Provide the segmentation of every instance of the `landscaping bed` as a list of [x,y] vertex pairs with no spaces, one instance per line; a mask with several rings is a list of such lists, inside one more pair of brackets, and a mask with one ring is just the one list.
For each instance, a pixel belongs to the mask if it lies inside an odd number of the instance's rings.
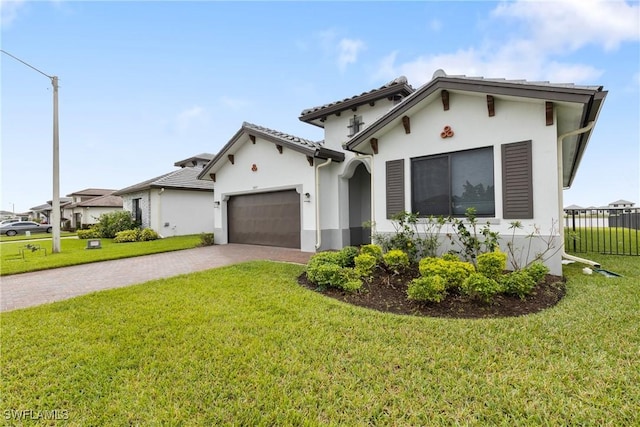
[[391,274],[383,269],[379,269],[376,275],[369,281],[365,281],[359,292],[348,292],[335,288],[321,288],[307,280],[306,272],[298,277],[298,283],[307,288],[319,292],[328,297],[340,300],[355,305],[379,311],[407,315],[453,318],[494,318],[520,316],[541,311],[557,304],[565,294],[565,281],[562,277],[551,275],[546,275],[545,280],[537,285],[530,294],[523,299],[516,296],[502,294],[496,295],[490,303],[475,300],[468,296],[457,293],[450,293],[442,302],[434,303],[413,301],[407,298],[407,288],[410,281],[420,275],[417,268],[411,268],[399,274]]

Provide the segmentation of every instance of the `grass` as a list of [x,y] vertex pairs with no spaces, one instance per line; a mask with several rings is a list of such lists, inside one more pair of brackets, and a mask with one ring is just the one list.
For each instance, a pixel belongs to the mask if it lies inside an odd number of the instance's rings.
[[565,243],[567,250],[574,250],[581,253],[588,252],[598,252],[625,255],[640,255],[640,230],[620,227],[577,227],[575,232],[568,227],[565,230]]
[[568,294],[558,306],[535,315],[517,318],[477,320],[454,320],[392,315],[353,307],[301,288],[295,281],[303,266],[266,262],[252,262],[101,292],[44,306],[2,313],[1,410],[65,411],[68,425],[417,425],[639,425],[640,377],[640,334],[636,331],[640,320],[640,265],[636,257],[589,255],[608,269],[625,276],[615,279],[581,273],[582,266],[567,265]]
[[[56,254],[51,254],[52,240],[27,242],[23,241],[1,243],[0,248],[0,275],[6,275],[74,265],[150,254],[192,248],[200,243],[200,235],[173,237],[145,242],[123,243],[114,243],[112,239],[101,239],[101,249],[86,249],[88,240],[76,239],[61,239],[61,252]],[[24,260],[20,254],[20,249],[27,243],[34,245],[39,245],[46,250],[46,257],[43,251],[24,251]]]
[[[20,234],[13,236],[0,235],[0,242],[22,241],[27,240],[34,240],[47,239],[51,240],[52,238],[51,233],[36,233],[29,236],[24,235],[26,234]],[[69,232],[61,231],[61,237],[71,237],[78,235],[74,232]]]

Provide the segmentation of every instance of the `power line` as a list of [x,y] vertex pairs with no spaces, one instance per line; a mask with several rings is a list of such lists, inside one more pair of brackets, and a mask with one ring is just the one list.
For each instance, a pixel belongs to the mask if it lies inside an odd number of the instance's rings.
[[51,76],[43,72],[35,67],[15,56],[1,49],[0,48],[0,52],[1,52],[11,57],[29,67],[41,74],[49,78],[49,79],[53,79],[53,76]]

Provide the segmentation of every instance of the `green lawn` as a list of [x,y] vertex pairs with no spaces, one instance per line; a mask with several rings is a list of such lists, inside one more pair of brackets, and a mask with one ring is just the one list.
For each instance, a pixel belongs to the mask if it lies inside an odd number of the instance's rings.
[[577,227],[574,232],[568,226],[565,230],[565,246],[568,251],[573,251],[582,253],[587,252],[597,252],[620,255],[640,255],[640,230],[620,227],[616,228],[606,227]]
[[[20,234],[15,236],[0,235],[0,242],[22,241],[27,240],[34,240],[47,239],[51,240],[53,236],[49,233],[38,233],[28,236],[24,234]],[[74,232],[70,232],[62,231],[61,233],[61,237],[69,237],[78,235]]]
[[[6,275],[67,266],[150,254],[192,248],[198,245],[201,241],[199,235],[173,237],[146,242],[124,243],[114,243],[112,239],[101,239],[101,249],[86,249],[88,240],[76,239],[61,239],[61,252],[56,254],[51,253],[52,244],[51,240],[41,241],[29,241],[5,242],[0,245],[0,275]],[[24,250],[24,259],[19,251],[27,244],[37,245],[46,250],[46,256],[44,251],[36,251]]]
[[386,314],[344,304],[300,287],[295,281],[303,266],[268,262],[253,262],[102,292],[44,306],[1,314],[2,350],[0,397],[2,414],[15,416],[11,410],[60,411],[69,425],[388,425],[550,425],[640,426],[640,333],[640,264],[637,257],[589,255],[607,269],[625,276],[621,278],[582,275],[582,265],[567,266],[568,294],[558,306],[535,315],[518,318],[471,320],[424,318]]

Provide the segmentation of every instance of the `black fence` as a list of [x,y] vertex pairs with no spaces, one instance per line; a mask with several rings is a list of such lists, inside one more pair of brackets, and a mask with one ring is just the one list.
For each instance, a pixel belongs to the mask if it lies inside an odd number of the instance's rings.
[[588,252],[597,252],[605,254],[622,255],[640,255],[640,208],[606,208],[601,209],[568,209],[564,211],[565,248],[567,252],[581,253]]

